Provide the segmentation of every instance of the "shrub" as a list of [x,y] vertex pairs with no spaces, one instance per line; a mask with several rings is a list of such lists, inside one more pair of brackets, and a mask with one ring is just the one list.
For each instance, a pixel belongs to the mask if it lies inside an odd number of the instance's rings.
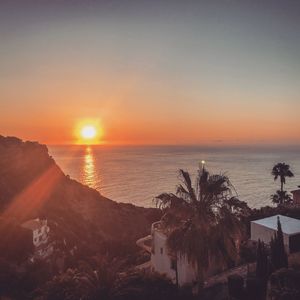
[[238,275],[230,275],[228,278],[228,291],[229,297],[231,297],[235,299],[244,299],[244,280],[242,276]]

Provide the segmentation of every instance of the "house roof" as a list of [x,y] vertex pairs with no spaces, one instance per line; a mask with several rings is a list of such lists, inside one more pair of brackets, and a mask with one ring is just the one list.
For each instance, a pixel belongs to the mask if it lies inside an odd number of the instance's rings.
[[300,233],[300,220],[281,215],[276,215],[267,218],[256,220],[251,222],[256,224],[261,225],[274,230],[277,230],[277,222],[278,216],[280,221],[283,233],[290,235]]
[[21,225],[24,228],[29,229],[33,231],[39,229],[43,226],[43,223],[38,219],[31,219],[33,220],[29,220],[25,222]]

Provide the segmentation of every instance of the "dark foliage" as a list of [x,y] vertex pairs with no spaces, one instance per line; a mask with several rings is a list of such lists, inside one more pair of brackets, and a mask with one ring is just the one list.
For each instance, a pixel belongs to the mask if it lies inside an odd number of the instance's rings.
[[258,278],[254,277],[248,277],[246,281],[246,299],[249,300],[264,300],[265,298],[265,282],[262,280]]
[[259,296],[264,299],[266,294],[267,286],[268,279],[270,274],[270,265],[268,256],[268,252],[264,243],[259,240],[257,245],[257,249],[256,270],[256,279],[258,280],[259,284],[260,292]]
[[278,190],[277,189],[276,194],[271,195],[272,202],[275,204],[280,205],[286,205],[292,203],[293,200],[292,199],[291,195],[285,191]]
[[13,295],[17,287],[18,280],[18,276],[14,265],[2,258],[0,258],[0,296],[7,295]]
[[62,274],[56,276],[43,287],[35,291],[33,296],[43,300],[76,300],[80,299],[85,300],[97,300],[101,299],[110,300],[162,300],[191,299],[191,295],[180,293],[172,283],[164,277],[159,275],[133,271],[125,273],[117,273],[114,264],[103,264],[99,269],[93,270],[90,265],[86,264],[82,265],[78,268],[74,269],[69,269]]
[[268,253],[264,243],[259,240],[258,242],[257,249],[256,268],[256,277],[259,278],[264,281],[267,282],[270,273],[270,269],[268,257]]
[[274,177],[274,180],[280,179],[281,187],[281,189],[279,190],[283,191],[283,186],[286,182],[286,178],[289,177],[294,177],[294,175],[290,169],[290,167],[288,164],[282,163],[277,163],[273,168],[271,173]]
[[277,232],[272,239],[270,244],[271,252],[271,264],[274,270],[276,270],[282,268],[287,268],[288,266],[288,259],[287,254],[285,250],[284,242],[283,238],[283,234],[279,217],[278,218],[278,225]]
[[232,195],[235,191],[228,177],[222,174],[221,175],[211,174],[203,167],[198,173],[195,188],[192,184],[192,180],[188,172],[181,170],[179,172],[182,183],[178,185],[176,194],[170,193],[164,193],[157,196],[156,201],[158,207],[162,209],[164,213],[162,223],[168,235],[168,245],[171,251],[187,257],[188,261],[196,266],[198,271],[198,281],[200,286],[212,260],[218,265],[219,269],[223,269],[235,262],[237,256],[236,241],[240,240],[244,232],[242,219],[251,211],[247,205]]
[[230,275],[228,278],[228,292],[230,299],[232,299],[241,300],[245,298],[244,283],[244,278],[238,275]]
[[257,249],[255,244],[249,243],[246,241],[245,241],[241,243],[239,251],[240,259],[242,264],[248,263],[252,263],[256,261],[257,253]]
[[280,179],[280,190],[279,190],[275,193],[277,194],[271,195],[272,202],[278,205],[288,204],[292,201],[291,197],[287,192],[283,190],[283,187],[286,182],[286,178],[290,177],[294,177],[294,175],[290,169],[290,165],[283,163],[277,163],[273,168],[271,173],[274,177],[274,180]]
[[300,299],[300,271],[298,270],[284,268],[276,271],[270,277],[270,293],[269,293],[273,300],[296,300]]
[[0,218],[0,257],[13,263],[20,263],[28,258],[33,252],[33,247],[32,234],[30,231],[23,228],[15,222],[6,218]]

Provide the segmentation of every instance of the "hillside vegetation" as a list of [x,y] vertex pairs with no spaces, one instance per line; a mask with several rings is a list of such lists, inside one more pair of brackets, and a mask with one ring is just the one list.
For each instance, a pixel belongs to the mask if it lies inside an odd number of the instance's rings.
[[47,147],[36,142],[24,142],[18,138],[0,136],[0,210],[2,219],[8,219],[18,225],[26,220],[39,217],[47,218],[51,229],[52,239],[63,241],[69,245],[82,249],[85,253],[102,252],[108,251],[122,256],[126,251],[136,249],[135,240],[149,233],[151,223],[160,218],[159,210],[142,208],[129,204],[117,203],[102,196],[99,192],[71,179],[63,173],[52,157],[49,156]]

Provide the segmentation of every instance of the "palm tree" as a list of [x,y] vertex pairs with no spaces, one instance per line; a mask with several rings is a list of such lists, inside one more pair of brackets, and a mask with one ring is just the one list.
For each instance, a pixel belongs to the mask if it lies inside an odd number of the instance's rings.
[[237,255],[236,242],[242,234],[240,220],[249,210],[246,203],[238,200],[233,194],[235,191],[227,176],[223,174],[217,175],[209,175],[211,174],[204,168],[198,171],[196,183],[196,188],[193,187],[191,178],[188,172],[181,170],[179,172],[182,183],[178,185],[176,194],[170,193],[163,193],[156,197],[156,203],[159,208],[163,209],[165,213],[162,218],[162,223],[168,235],[167,243],[170,249],[179,256],[185,256],[190,263],[197,267],[198,275],[198,281],[200,285],[203,284],[204,276],[213,260],[224,267],[230,262],[234,261]]
[[280,178],[281,187],[280,191],[283,192],[283,186],[286,182],[286,177],[294,177],[294,175],[290,169],[290,167],[288,164],[282,163],[277,163],[273,168],[271,173],[274,177],[274,180],[278,180],[276,179]]
[[287,204],[291,202],[292,202],[292,198],[291,198],[290,194],[287,193],[287,191],[276,190],[276,194],[271,195],[272,202],[278,205]]
[[111,295],[114,289],[115,282],[118,278],[118,273],[121,266],[125,262],[117,259],[109,259],[106,257],[95,256],[89,258],[88,261],[79,261],[77,266],[72,268],[67,269],[64,273],[58,274],[55,276],[43,286],[34,291],[34,298],[52,300],[67,299],[71,300],[84,299],[94,300],[99,299],[113,299]]

